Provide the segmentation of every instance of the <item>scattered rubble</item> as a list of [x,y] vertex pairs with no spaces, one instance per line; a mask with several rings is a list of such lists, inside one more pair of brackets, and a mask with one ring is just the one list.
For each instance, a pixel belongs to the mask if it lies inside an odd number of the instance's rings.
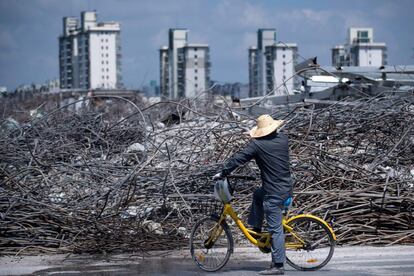
[[[135,251],[144,253],[148,250],[176,249],[188,245],[188,232],[195,220],[221,207],[212,197],[211,176],[217,172],[223,162],[249,140],[245,132],[255,124],[254,117],[246,115],[240,109],[228,107],[221,108],[205,102],[186,101],[179,103],[159,103],[121,115],[102,113],[84,108],[77,111],[62,109],[42,113],[42,117],[16,128],[4,126],[0,134],[0,254],[29,254],[34,253]],[[414,115],[414,95],[402,97],[379,97],[359,100],[352,106],[336,105],[320,108],[312,104],[298,104],[293,108],[279,108],[272,116],[289,121],[283,131],[289,135],[292,169],[295,180],[295,197],[291,213],[309,212],[327,219],[333,226],[340,244],[359,244],[382,245],[414,243],[413,205]],[[243,218],[247,215],[253,189],[260,185],[260,181],[231,180],[236,185],[235,206]],[[253,161],[234,173],[258,177],[259,172]]]

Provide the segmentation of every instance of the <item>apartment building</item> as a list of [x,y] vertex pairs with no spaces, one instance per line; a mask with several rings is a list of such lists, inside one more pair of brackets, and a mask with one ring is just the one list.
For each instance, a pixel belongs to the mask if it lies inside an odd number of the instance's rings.
[[169,29],[169,45],[159,48],[160,68],[160,88],[162,97],[170,99],[191,98],[201,95],[209,87],[210,81],[210,65],[209,46],[206,44],[192,44],[188,43],[188,29]]
[[259,29],[257,33],[257,46],[250,47],[248,51],[249,67],[249,97],[260,97],[268,94],[275,95],[280,95],[293,94],[294,89],[296,89],[298,80],[294,75],[295,71],[294,67],[297,62],[297,54],[298,48],[296,43],[277,43],[276,38],[276,29]]
[[76,17],[63,17],[63,33],[59,38],[59,60],[60,82],[60,88],[65,89],[116,89],[122,87],[122,78],[121,65],[120,24],[117,22],[113,22],[97,23],[97,11],[82,11],[80,23]]
[[345,45],[337,45],[333,47],[331,51],[332,63],[333,66],[372,66],[379,67],[387,64],[387,48],[386,43],[380,42],[374,42],[374,33],[373,28],[349,28]]

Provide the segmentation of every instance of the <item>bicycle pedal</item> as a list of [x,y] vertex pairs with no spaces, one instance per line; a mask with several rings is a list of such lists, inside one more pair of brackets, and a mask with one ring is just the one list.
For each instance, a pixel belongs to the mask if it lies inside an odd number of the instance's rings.
[[[271,251],[271,246],[270,241],[268,245],[267,243],[267,245],[262,247],[263,246],[259,246],[260,251],[264,253],[270,253]],[[266,244],[268,236],[264,235],[263,235],[257,240],[259,241]]]
[[271,252],[271,246],[268,246],[264,247],[259,247],[259,249],[262,253],[266,253],[266,254]]

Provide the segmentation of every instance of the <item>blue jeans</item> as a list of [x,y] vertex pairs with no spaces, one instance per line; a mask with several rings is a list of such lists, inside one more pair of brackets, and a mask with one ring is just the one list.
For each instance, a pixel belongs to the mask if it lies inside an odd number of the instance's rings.
[[264,191],[262,187],[259,187],[253,194],[253,199],[248,219],[248,223],[255,228],[261,229],[263,224],[263,219],[266,215],[266,220],[268,224],[268,231],[272,237],[272,261],[275,263],[285,263],[285,238],[283,230],[282,222],[283,214],[283,201],[279,199],[273,198],[271,196],[265,195]]

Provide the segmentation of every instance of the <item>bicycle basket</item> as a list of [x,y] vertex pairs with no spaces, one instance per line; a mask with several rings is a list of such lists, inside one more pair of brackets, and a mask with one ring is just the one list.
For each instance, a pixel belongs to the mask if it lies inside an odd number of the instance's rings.
[[214,195],[216,199],[224,203],[225,204],[230,202],[232,198],[232,196],[230,190],[230,186],[226,178],[222,179],[218,179],[215,184],[214,187]]

